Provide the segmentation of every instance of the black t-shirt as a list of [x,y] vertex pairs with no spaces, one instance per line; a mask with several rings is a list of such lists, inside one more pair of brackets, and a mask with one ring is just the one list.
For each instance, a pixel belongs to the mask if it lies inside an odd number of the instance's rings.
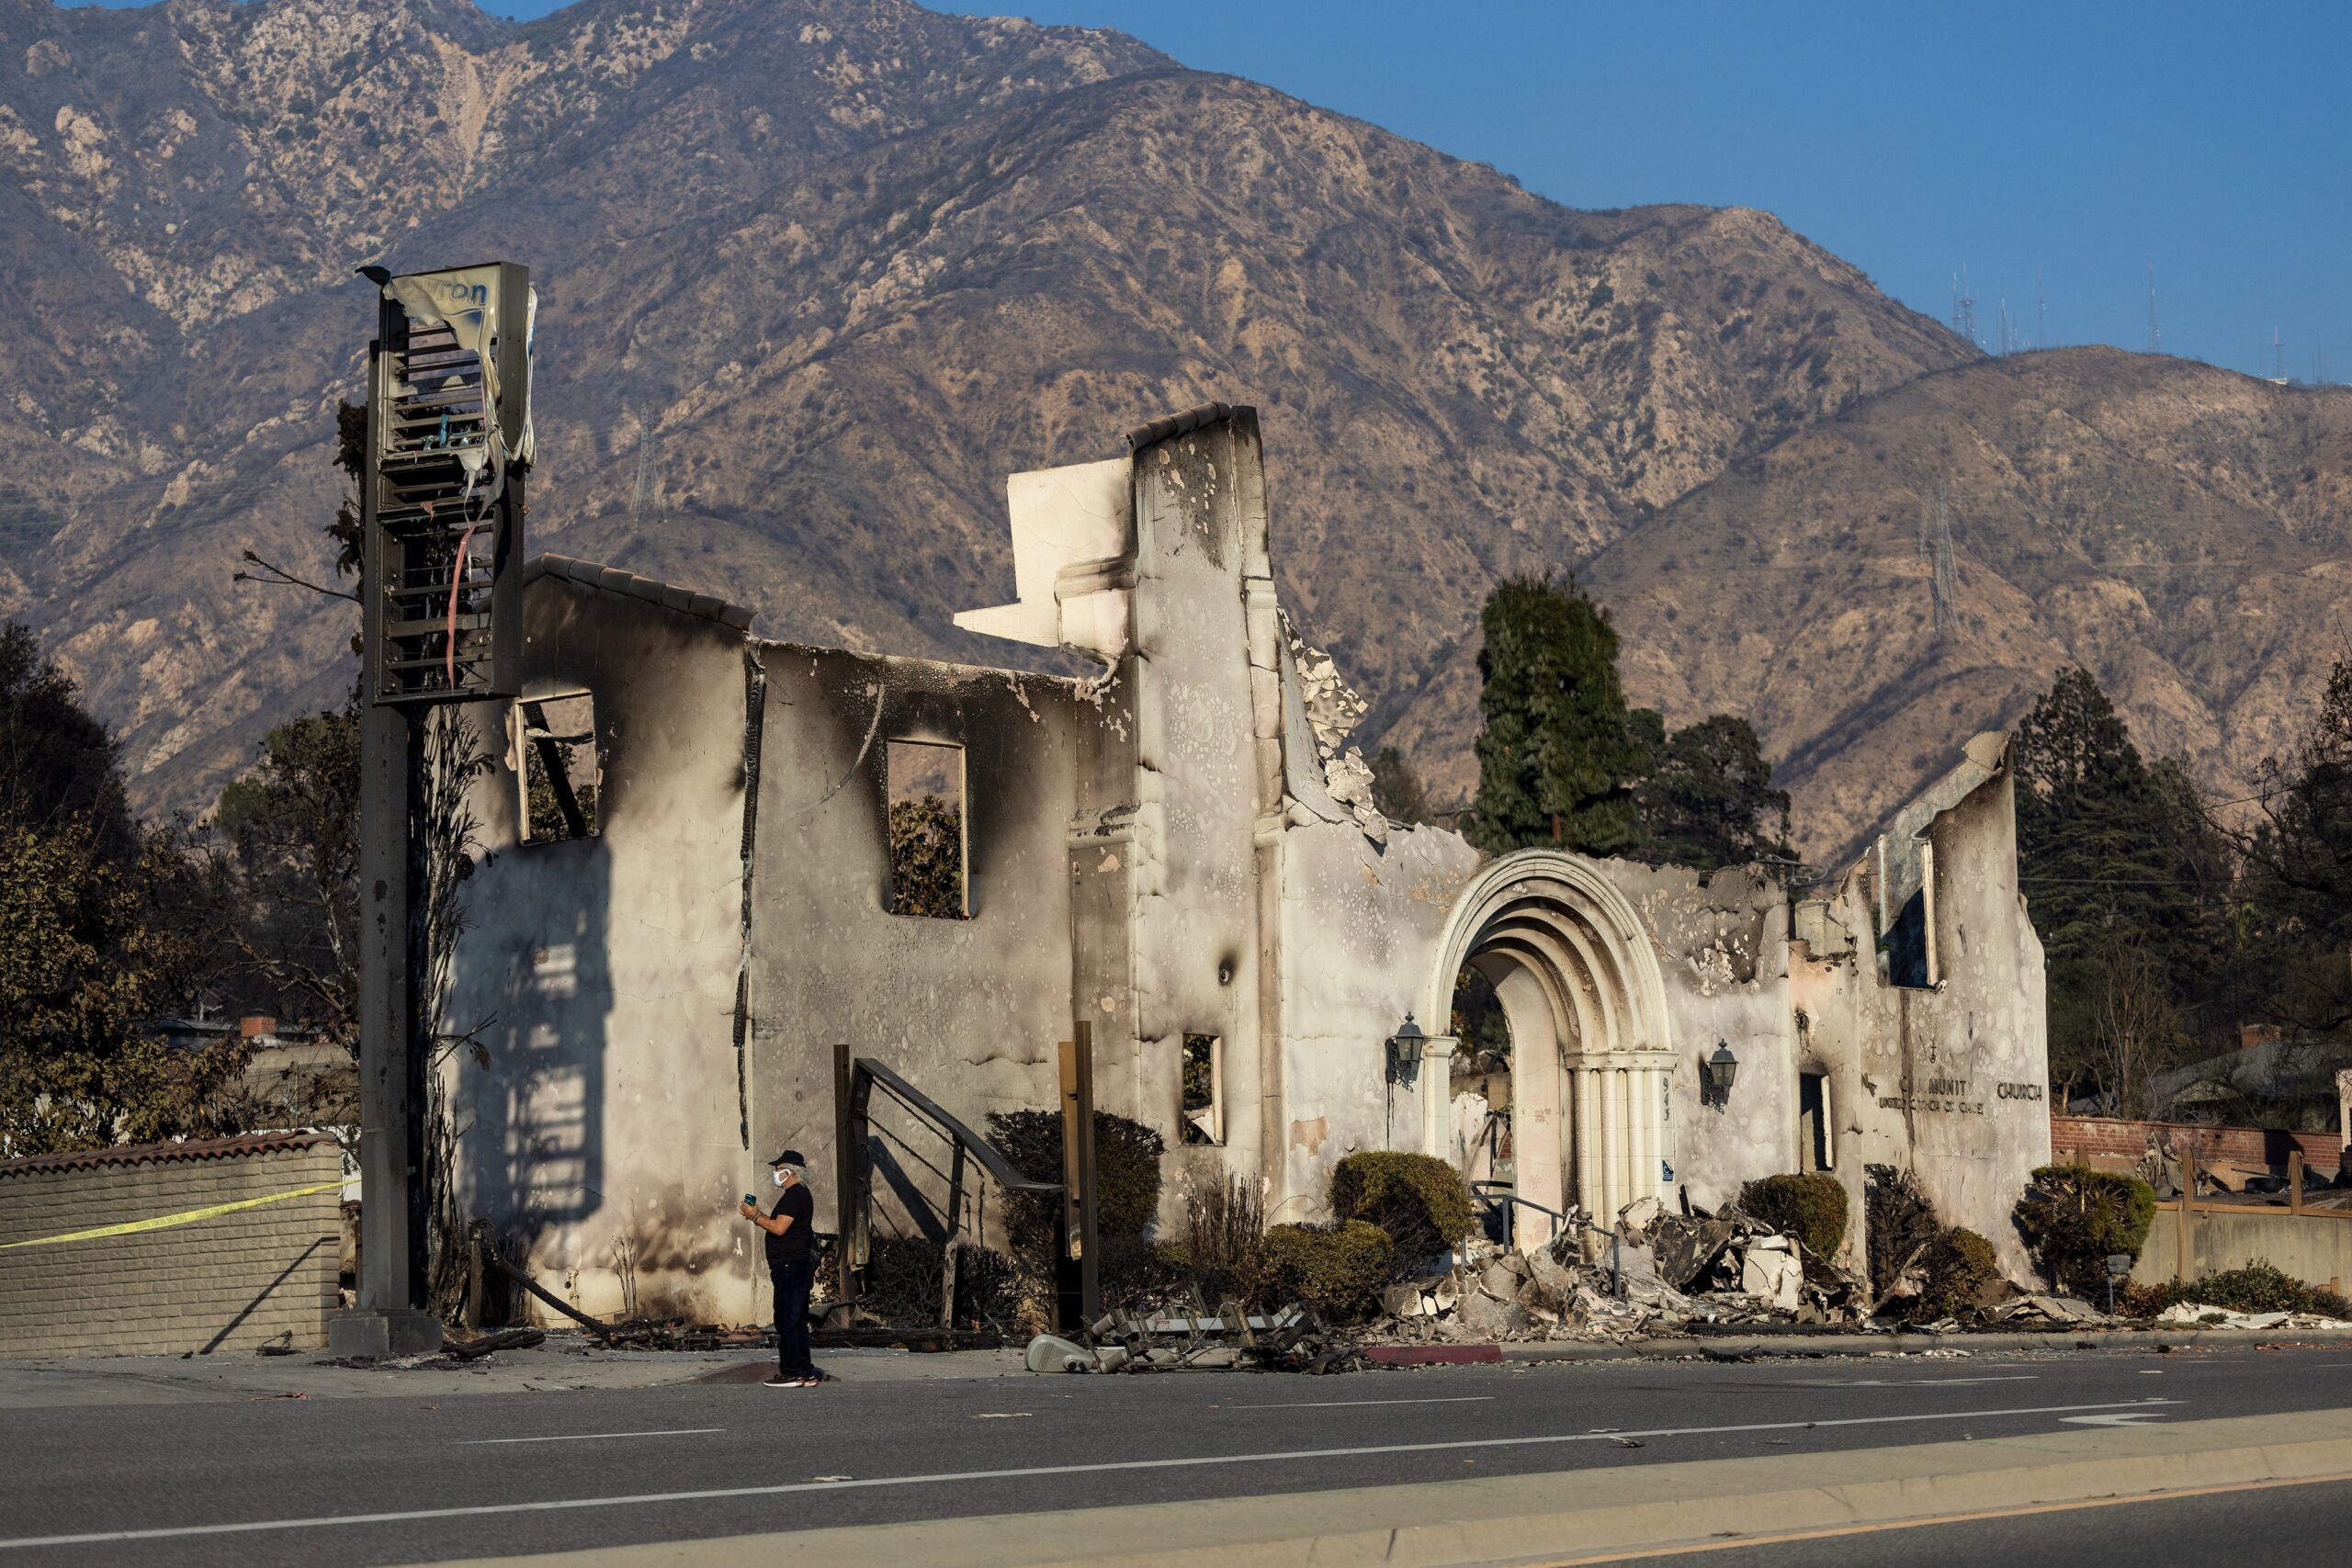
[[805,1260],[813,1255],[813,1198],[806,1184],[797,1181],[783,1192],[771,1213],[771,1217],[789,1217],[794,1223],[780,1235],[770,1232],[765,1236],[765,1255],[769,1266]]

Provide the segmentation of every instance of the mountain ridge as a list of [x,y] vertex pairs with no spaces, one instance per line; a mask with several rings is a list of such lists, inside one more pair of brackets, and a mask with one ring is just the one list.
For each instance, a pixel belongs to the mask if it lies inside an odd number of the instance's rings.
[[[1139,417],[1216,396],[1264,408],[1284,596],[1371,693],[1407,690],[1466,632],[1494,577],[1582,560],[1748,450],[1973,351],[1765,213],[1682,207],[1580,214],[1530,195],[1506,177],[1239,79],[1192,72],[1121,35],[825,0],[593,0],[518,28],[437,1],[263,0],[97,16],[17,1],[0,34],[0,197],[45,215],[6,254],[61,298],[41,311],[0,298],[0,366],[25,364],[13,433],[62,458],[27,482],[17,513],[57,519],[53,536],[0,558],[0,612],[29,615],[123,737],[141,807],[198,806],[245,761],[263,727],[346,689],[347,609],[225,581],[242,548],[319,577],[338,481],[327,459],[334,398],[356,394],[368,307],[349,265],[430,266],[503,254],[531,263],[544,299],[532,543],[689,582],[726,582],[776,635],[1001,661],[1011,653],[948,627],[949,613],[1006,596],[1003,471],[1100,456]],[[632,522],[640,448],[653,477],[650,509]]]

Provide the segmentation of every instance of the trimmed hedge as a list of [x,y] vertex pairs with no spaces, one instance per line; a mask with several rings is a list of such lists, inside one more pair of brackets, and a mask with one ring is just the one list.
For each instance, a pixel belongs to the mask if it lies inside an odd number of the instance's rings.
[[1395,1245],[1386,1231],[1362,1220],[1350,1220],[1330,1227],[1283,1224],[1266,1232],[1263,1253],[1269,1272],[1283,1293],[1303,1303],[1331,1322],[1343,1323],[1367,1316],[1377,1307],[1382,1288],[1388,1282]]
[[1975,1313],[1983,1288],[2001,1277],[1998,1262],[1992,1244],[1980,1235],[1962,1226],[1944,1231],[1929,1246],[1921,1259],[1926,1285],[1914,1303],[1909,1317],[1915,1322],[1932,1322],[1945,1317],[1965,1318]]
[[2155,1197],[2149,1184],[2134,1177],[2101,1172],[2084,1166],[2048,1166],[2033,1172],[2033,1183],[2013,1209],[2013,1221],[2039,1268],[2054,1287],[2087,1301],[2104,1292],[2108,1277],[2105,1260],[2109,1255],[2127,1255],[2136,1259],[2143,1246],[2153,1219]]
[[1845,1237],[1849,1216],[1848,1196],[1843,1186],[1832,1176],[1817,1172],[1769,1177],[1750,1181],[1742,1188],[1738,1205],[1747,1214],[1783,1235],[1796,1237],[1814,1259],[1826,1264],[1836,1256]]
[[1464,1179],[1449,1162],[1434,1156],[1395,1151],[1363,1151],[1346,1156],[1334,1168],[1329,1193],[1332,1213],[1340,1223],[1362,1221],[1379,1227],[1394,1242],[1392,1266],[1407,1271],[1430,1257],[1449,1249],[1476,1227],[1476,1214]]

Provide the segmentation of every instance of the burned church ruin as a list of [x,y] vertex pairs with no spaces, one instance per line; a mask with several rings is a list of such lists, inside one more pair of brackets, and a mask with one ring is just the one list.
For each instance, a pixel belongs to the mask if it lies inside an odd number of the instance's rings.
[[[1191,1184],[1238,1175],[1260,1185],[1270,1222],[1320,1217],[1333,1164],[1355,1149],[1436,1153],[1522,1197],[1520,1235],[1542,1241],[1565,1213],[1607,1220],[1635,1201],[1719,1205],[1753,1177],[1820,1168],[1848,1187],[1858,1250],[1865,1166],[1909,1168],[1946,1218],[1994,1238],[2011,1271],[2025,1272],[2007,1214],[2049,1145],[2041,953],[2019,899],[2006,739],[1984,734],[1838,878],[1792,894],[1759,868],[1699,874],[1532,849],[1488,860],[1453,832],[1385,821],[1344,732],[1351,705],[1279,604],[1255,411],[1213,404],[1135,430],[1127,456],[1009,479],[1016,600],[956,617],[967,630],[1085,656],[1097,672],[1067,678],[764,640],[741,607],[619,570],[548,555],[524,573],[519,696],[466,707],[491,762],[471,795],[484,861],[466,886],[469,930],[450,978],[449,1017],[487,1020],[487,1061],[445,1067],[458,1141],[458,1201],[520,1244],[533,1270],[591,1312],[644,1309],[741,1323],[764,1312],[764,1281],[733,1204],[771,1149],[793,1145],[832,1170],[836,1043],[887,1064],[961,1120],[1057,1103],[1057,1044],[1091,1021],[1097,1104],[1159,1130],[1168,1144],[1163,1219]],[[1478,976],[1509,1025],[1506,1051],[1461,1052],[1444,1032],[1464,970]]]

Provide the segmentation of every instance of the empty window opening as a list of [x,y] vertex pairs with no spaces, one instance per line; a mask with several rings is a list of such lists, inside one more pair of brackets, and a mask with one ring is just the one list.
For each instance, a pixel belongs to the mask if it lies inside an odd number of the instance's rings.
[[1928,904],[1924,890],[1913,893],[1901,908],[1893,923],[1881,939],[1888,985],[1904,988],[1932,988],[1934,982],[1930,966]]
[[1830,1117],[1830,1090],[1826,1073],[1809,1071],[1799,1074],[1799,1168],[1802,1172],[1828,1171],[1834,1168],[1833,1136]]
[[514,710],[521,763],[518,773],[524,842],[539,843],[594,837],[601,831],[601,787],[605,749],[595,725],[592,696],[584,692],[519,702]]
[[1222,1037],[1188,1032],[1183,1038],[1181,1131],[1181,1142],[1189,1145],[1224,1145],[1225,1098]]
[[960,919],[969,915],[964,749],[954,745],[890,740],[887,756],[890,913],[904,916]]

